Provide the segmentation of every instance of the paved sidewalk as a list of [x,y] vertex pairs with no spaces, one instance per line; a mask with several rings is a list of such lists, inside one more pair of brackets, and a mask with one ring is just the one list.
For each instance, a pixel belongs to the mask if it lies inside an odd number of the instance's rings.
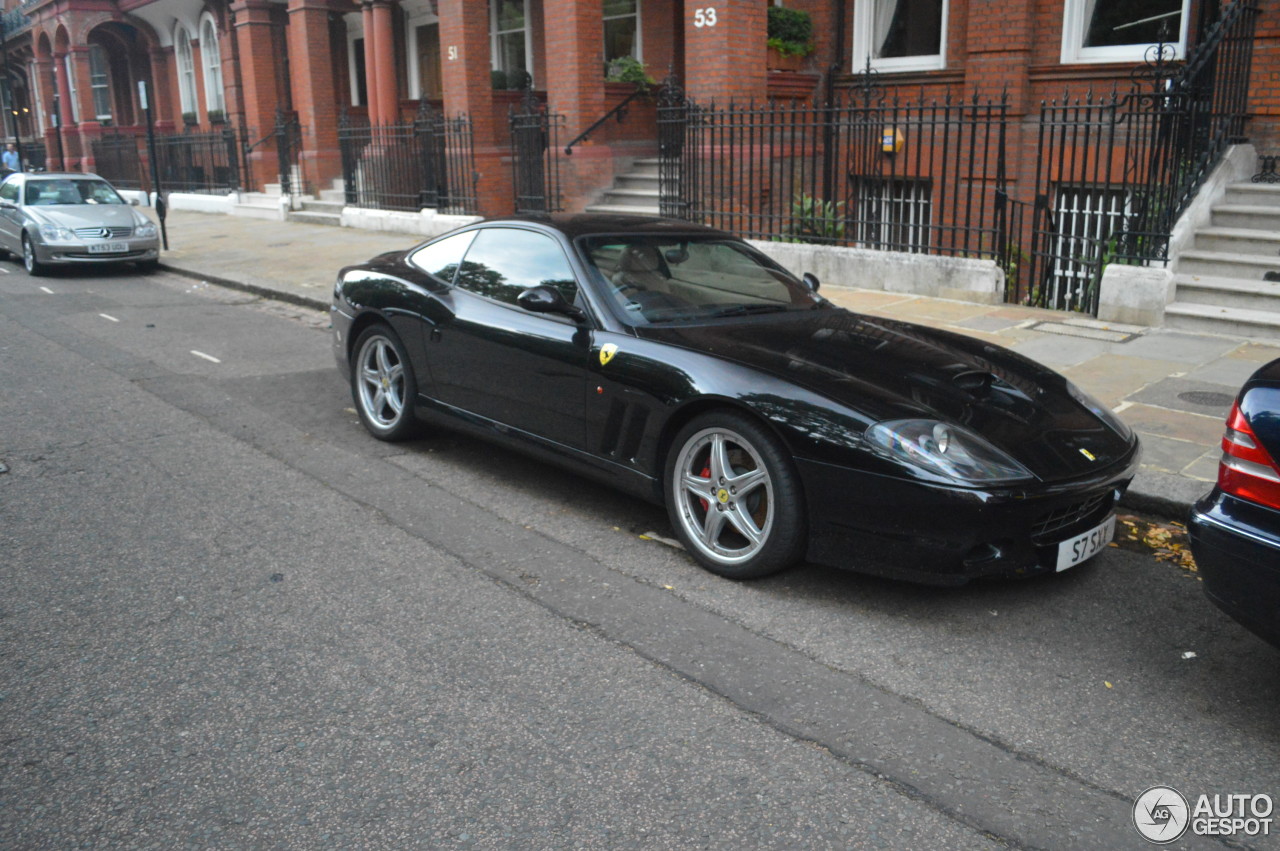
[[[1219,336],[1109,324],[1070,314],[1009,305],[987,306],[852,287],[853,281],[823,281],[823,293],[834,302],[857,311],[957,331],[1013,349],[1067,375],[1081,387],[1115,409],[1141,437],[1144,448],[1142,468],[1125,501],[1131,508],[1183,520],[1191,503],[1210,488],[1216,474],[1223,423],[1237,389],[1258,366],[1280,356],[1280,341],[1272,345]],[[170,250],[161,256],[164,267],[198,279],[326,310],[337,269],[386,251],[399,250],[418,242],[414,236],[175,211],[167,216]]]

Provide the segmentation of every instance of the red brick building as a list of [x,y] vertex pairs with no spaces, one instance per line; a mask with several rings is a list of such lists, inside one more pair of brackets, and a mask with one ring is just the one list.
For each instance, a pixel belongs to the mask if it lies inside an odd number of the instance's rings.
[[[654,98],[631,98],[623,121],[609,114],[635,91],[634,83],[608,81],[634,59],[655,81],[672,76],[695,105],[853,101],[870,81],[881,99],[906,98],[921,104],[947,96],[1000,101],[1000,192],[1031,204],[1045,123],[1042,100],[1127,90],[1158,43],[1174,68],[1203,44],[1223,10],[1243,0],[813,0],[178,0],[26,0],[4,16],[6,135],[19,135],[33,154],[41,145],[51,165],[117,175],[114,157],[145,130],[144,92],[165,147],[168,167],[207,181],[213,172],[248,191],[286,180],[294,192],[318,192],[345,178],[348,198],[365,191],[366,207],[394,196],[396,185],[421,178],[421,168],[396,172],[389,153],[395,146],[375,127],[410,127],[425,104],[445,119],[461,118],[466,128],[464,167],[450,179],[467,183],[468,208],[486,214],[509,213],[523,184],[546,189],[552,207],[579,209],[596,199],[638,159],[659,153]],[[1262,0],[1246,57],[1248,101],[1243,133],[1265,152],[1280,147],[1280,3]],[[733,209],[745,210],[764,199],[784,213],[801,195],[772,186],[781,160],[794,172],[807,166],[796,145],[757,145],[747,136],[701,147],[730,166],[753,155],[765,165],[726,176],[726,190],[752,196]],[[770,5],[806,12],[813,24],[810,55],[780,58],[768,45]],[[892,158],[892,137],[935,172],[950,170],[946,139],[922,142],[924,124],[886,124]],[[537,102],[553,119],[527,136],[547,148],[539,162],[513,157],[510,115]],[[885,210],[901,208],[897,229],[907,234],[920,197],[881,181]],[[225,149],[233,162],[199,166],[194,141]],[[348,125],[360,128],[365,148],[345,160],[340,137]],[[407,206],[428,205],[433,195],[409,193]],[[934,226],[950,217],[934,199]],[[854,181],[851,165],[825,166]],[[825,198],[834,209],[865,202]],[[862,229],[845,240],[869,243]],[[969,185],[998,179],[986,172]],[[584,141],[574,139],[606,118]],[[971,139],[964,158],[978,159]]]

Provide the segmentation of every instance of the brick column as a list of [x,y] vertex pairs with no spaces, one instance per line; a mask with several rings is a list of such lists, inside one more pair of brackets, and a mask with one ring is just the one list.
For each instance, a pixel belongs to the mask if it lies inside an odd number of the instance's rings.
[[380,101],[376,90],[378,79],[376,57],[378,53],[377,36],[373,12],[372,2],[363,2],[362,7],[362,17],[364,48],[363,55],[365,78],[365,104],[370,124],[381,123]]
[[376,84],[370,87],[370,99],[373,100],[376,91],[379,120],[383,123],[394,123],[398,122],[399,102],[396,80],[396,53],[390,0],[372,0],[372,23],[376,36],[375,70]]
[[294,101],[302,131],[302,157],[304,173],[313,177],[322,188],[327,187],[333,178],[341,176],[341,165],[337,137],[338,115],[338,96],[334,80],[334,68],[338,58],[333,55],[327,0],[290,0],[288,5],[290,72],[295,97]]
[[59,102],[58,118],[65,157],[61,165],[64,170],[75,170],[79,163],[79,138],[75,131],[75,126],[66,58],[67,54],[54,54],[54,68],[57,85]]
[[92,141],[103,134],[102,124],[97,120],[93,99],[89,61],[89,47],[85,45],[70,47],[71,71],[74,75],[77,103],[80,119],[76,128],[76,134],[79,140],[80,160],[80,170],[91,172],[95,169]]
[[[39,109],[44,125],[44,136],[46,147],[46,156],[48,167],[52,170],[57,159],[57,138],[58,130],[54,125],[54,94],[57,88],[55,72],[53,68],[54,59],[37,59],[32,62],[38,82]],[[59,161],[57,168],[63,167]]]
[[757,0],[723,0],[713,6],[700,6],[686,2],[684,9],[685,65],[688,70],[687,94],[697,102],[724,104],[730,101],[763,101],[767,94],[767,5]]
[[548,62],[546,86],[550,111],[566,115],[567,142],[600,117],[605,111],[603,68],[603,6],[599,0],[544,0],[544,19],[553,23],[545,29],[545,53],[554,60]]
[[[238,41],[244,101],[244,112],[251,143],[256,142],[274,128],[276,106],[285,100],[276,83],[276,65],[282,58],[275,55],[275,48],[272,36],[271,7],[269,0],[237,0],[231,8],[235,18],[235,36]],[[274,146],[263,145],[249,155],[249,164],[252,174],[252,184],[246,189],[259,190],[263,184],[275,182],[278,178],[278,163]]]
[[480,209],[486,216],[510,213],[514,206],[510,159],[509,132],[504,120],[495,115],[492,89],[488,3],[483,0],[438,0],[441,42],[444,110],[450,118],[465,113],[472,121]]

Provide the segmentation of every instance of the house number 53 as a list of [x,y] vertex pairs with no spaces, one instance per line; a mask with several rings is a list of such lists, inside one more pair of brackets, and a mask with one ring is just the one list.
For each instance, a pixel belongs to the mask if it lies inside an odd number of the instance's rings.
[[717,24],[716,10],[713,6],[703,9],[702,8],[694,10],[694,25],[696,28],[709,27],[713,27]]

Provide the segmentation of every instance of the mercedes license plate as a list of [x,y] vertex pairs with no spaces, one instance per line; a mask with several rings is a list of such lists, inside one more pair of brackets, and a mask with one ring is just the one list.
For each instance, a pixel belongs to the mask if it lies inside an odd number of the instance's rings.
[[115,253],[127,252],[129,249],[128,243],[118,242],[111,242],[107,243],[97,243],[88,245],[88,252],[92,254]]
[[1058,545],[1056,567],[1057,572],[1076,566],[1094,556],[1112,541],[1114,534],[1116,519],[1114,513],[1098,526],[1082,534],[1062,542]]

